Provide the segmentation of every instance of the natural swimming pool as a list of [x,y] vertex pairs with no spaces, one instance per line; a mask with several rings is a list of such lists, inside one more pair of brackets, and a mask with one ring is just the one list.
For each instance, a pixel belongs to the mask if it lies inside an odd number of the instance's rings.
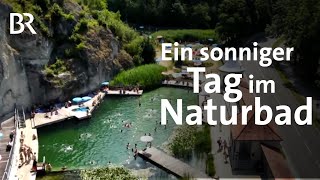
[[[107,166],[109,163],[117,165],[124,165],[130,168],[137,169],[143,168],[149,166],[140,159],[135,161],[131,149],[126,150],[126,144],[130,143],[132,148],[136,142],[139,149],[145,148],[145,143],[140,142],[140,137],[147,133],[151,133],[154,138],[153,146],[161,148],[171,135],[175,127],[173,120],[170,119],[166,129],[159,124],[160,120],[160,100],[164,98],[171,99],[173,107],[176,105],[176,99],[183,99],[185,107],[192,104],[197,104],[197,96],[184,89],[172,88],[160,88],[153,91],[145,93],[140,97],[107,97],[97,110],[93,113],[93,117],[89,120],[79,121],[68,121],[38,129],[40,154],[39,155],[39,161],[42,161],[42,157],[46,156],[46,162],[50,162],[54,169],[59,170],[65,165],[69,169],[87,168],[103,166]],[[123,128],[125,122],[132,122],[132,128]],[[139,100],[142,104],[139,108]]]

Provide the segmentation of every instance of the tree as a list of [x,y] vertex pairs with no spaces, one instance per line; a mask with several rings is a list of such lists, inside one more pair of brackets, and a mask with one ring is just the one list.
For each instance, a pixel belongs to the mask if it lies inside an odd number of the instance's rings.
[[155,56],[156,54],[155,49],[151,41],[149,40],[151,39],[145,39],[143,43],[143,49],[141,54],[141,58],[142,57],[144,61],[143,60],[143,64],[148,64],[153,63],[155,62],[154,58],[155,60]]
[[219,12],[219,21],[217,29],[221,37],[221,39],[228,41],[234,41],[245,35],[246,35],[251,32],[251,25],[252,23],[248,8],[245,0],[223,0],[219,7],[218,14]]
[[200,28],[209,28],[210,26],[211,17],[209,15],[209,7],[208,3],[201,3],[192,7],[192,11],[191,15],[192,19],[192,23],[195,27]]
[[268,31],[277,36],[283,35],[286,41],[287,46],[295,47],[294,55],[296,64],[300,73],[301,74],[306,77],[310,80],[314,80],[317,76],[317,71],[319,66],[320,52],[319,53],[320,46],[319,42],[320,38],[320,10],[320,1],[316,0],[298,0],[294,1],[286,0],[279,0],[275,6],[274,14],[272,21],[272,25],[268,27]]

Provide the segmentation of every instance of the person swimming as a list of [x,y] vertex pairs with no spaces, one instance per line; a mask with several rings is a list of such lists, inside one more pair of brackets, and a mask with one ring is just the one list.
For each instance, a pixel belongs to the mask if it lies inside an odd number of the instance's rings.
[[129,128],[133,127],[132,126],[132,124],[130,123],[125,123],[124,127]]

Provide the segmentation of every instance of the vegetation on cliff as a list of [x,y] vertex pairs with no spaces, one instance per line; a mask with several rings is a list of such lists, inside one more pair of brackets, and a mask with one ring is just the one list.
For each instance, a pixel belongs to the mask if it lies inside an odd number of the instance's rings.
[[120,73],[112,80],[111,85],[116,86],[134,86],[138,85],[148,90],[158,87],[160,86],[163,79],[164,79],[164,75],[162,75],[162,72],[166,70],[166,68],[162,66],[155,64],[150,64],[146,65],[143,65]]
[[[150,54],[150,46],[148,46],[149,41],[145,38],[141,37],[137,32],[121,21],[120,17],[120,13],[116,13],[112,12],[107,9],[107,2],[104,0],[56,0],[4,0],[5,3],[12,7],[12,11],[21,13],[28,12],[34,15],[37,34],[41,34],[49,39],[53,42],[54,46],[50,60],[44,71],[47,81],[51,78],[56,82],[59,73],[68,71],[72,74],[76,74],[77,72],[81,73],[87,69],[92,62],[98,64],[97,61],[104,60],[108,60],[111,64],[106,66],[118,67],[113,69],[125,70],[130,68],[134,65],[133,62],[137,65],[148,63],[154,59]],[[83,69],[75,68],[75,66],[82,66]],[[56,62],[57,58],[61,61]],[[63,63],[63,66],[59,66]]]

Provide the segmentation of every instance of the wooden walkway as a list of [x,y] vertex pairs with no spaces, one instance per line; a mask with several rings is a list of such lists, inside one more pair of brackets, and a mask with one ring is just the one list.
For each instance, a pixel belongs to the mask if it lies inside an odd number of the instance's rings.
[[15,129],[14,126],[14,118],[10,118],[10,119],[5,121],[1,123],[1,129],[2,127],[1,133],[3,133],[3,137],[0,138],[0,154],[2,158],[1,157],[0,164],[0,178],[2,178],[4,174],[7,163],[9,159],[9,156],[10,152],[7,152],[6,149],[7,144],[10,140],[9,136],[11,131]]
[[112,95],[127,96],[141,96],[143,94],[143,90],[138,90],[138,92],[136,91],[131,91],[127,90],[123,92],[125,93],[122,93],[121,95],[120,90],[109,90],[105,92],[107,96],[108,95]]
[[193,88],[193,84],[192,82],[182,81],[170,80],[166,80],[162,82],[162,86],[163,85],[175,87],[180,87]]
[[205,173],[201,172],[185,163],[153,147],[149,148],[148,148],[144,151],[139,151],[138,154],[139,156],[157,166],[178,177],[179,178],[186,177],[190,177],[198,179],[213,179],[206,175]]
[[86,119],[91,117],[92,113],[96,108],[98,106],[92,106],[93,101],[96,100],[97,104],[101,103],[104,98],[106,93],[102,92],[100,92],[90,100],[84,103],[83,102],[84,107],[88,107],[89,109],[89,114],[85,111],[72,111],[80,107],[77,105],[71,105],[73,106],[67,108],[63,107],[59,109],[58,110],[58,115],[53,114],[55,115],[50,116],[50,113],[47,114],[51,117],[49,118],[45,118],[45,113],[36,113],[34,120],[32,120],[32,124],[33,128],[37,128],[45,126],[63,121],[75,118],[79,120]]

